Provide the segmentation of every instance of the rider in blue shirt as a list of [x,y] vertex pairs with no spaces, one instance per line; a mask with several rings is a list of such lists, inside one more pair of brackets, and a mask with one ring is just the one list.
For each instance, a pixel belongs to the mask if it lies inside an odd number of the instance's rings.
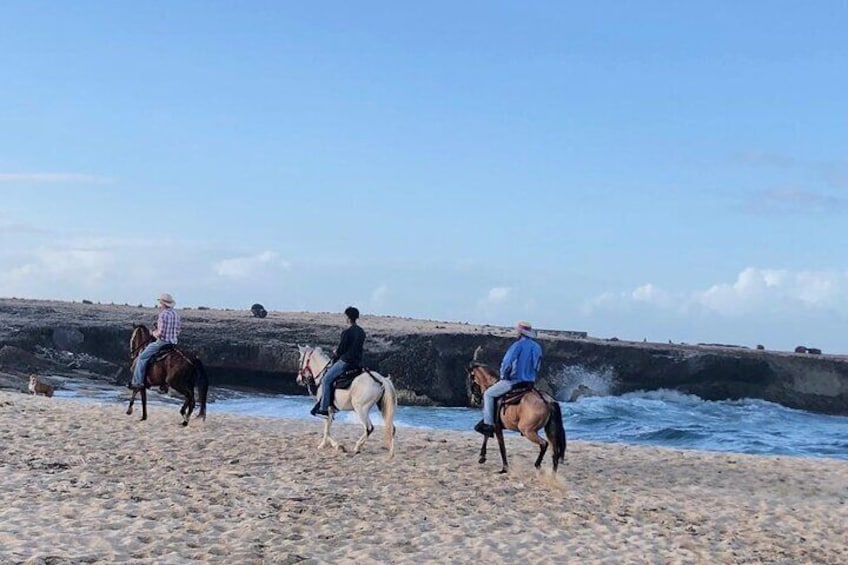
[[520,382],[535,382],[541,364],[542,352],[541,346],[534,340],[536,333],[528,322],[520,322],[515,326],[519,338],[506,352],[500,367],[500,380],[486,390],[483,395],[483,419],[475,426],[475,430],[490,437],[494,433],[495,410],[495,402],[497,398],[504,395]]

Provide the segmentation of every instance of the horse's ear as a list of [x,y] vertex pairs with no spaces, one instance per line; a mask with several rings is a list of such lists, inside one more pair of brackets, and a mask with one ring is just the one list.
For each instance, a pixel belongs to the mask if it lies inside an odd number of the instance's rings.
[[299,353],[300,354],[302,355],[306,350],[307,349],[299,344],[297,346]]
[[482,352],[483,348],[482,346],[478,346],[474,351],[472,362],[478,362],[479,358],[479,356]]

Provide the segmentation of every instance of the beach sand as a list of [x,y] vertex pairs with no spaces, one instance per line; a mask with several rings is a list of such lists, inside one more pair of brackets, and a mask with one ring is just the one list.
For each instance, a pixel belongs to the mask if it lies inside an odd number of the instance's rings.
[[[542,474],[532,469],[536,448],[521,437],[509,436],[510,475],[499,475],[500,462],[494,443],[485,466],[476,463],[481,438],[473,433],[398,429],[396,458],[389,461],[379,427],[360,455],[317,449],[321,422],[287,421],[216,414],[212,404],[208,420],[180,427],[177,407],[152,406],[147,423],[125,414],[124,404],[98,404],[1,392],[0,403],[0,563],[191,563],[379,562],[384,563],[558,562],[655,563],[848,563],[848,461],[738,455],[570,441],[565,463],[554,478],[547,460]],[[356,426],[337,425],[335,434],[350,447],[360,432]]]

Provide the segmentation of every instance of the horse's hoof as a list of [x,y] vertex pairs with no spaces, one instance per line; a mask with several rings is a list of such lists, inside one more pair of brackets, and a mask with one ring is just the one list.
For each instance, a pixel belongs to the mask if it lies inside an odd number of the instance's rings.
[[343,453],[345,453],[347,452],[346,448],[342,445],[338,445],[337,450]]
[[506,474],[508,473],[508,469],[504,468],[500,471],[499,470],[499,474]]
[[478,461],[479,464],[482,464],[486,462],[486,458],[484,457],[480,457]]
[[133,411],[131,408],[126,411],[126,415],[132,415]]
[[188,423],[187,421],[183,421],[182,423],[181,421],[181,426],[185,427],[189,424]]

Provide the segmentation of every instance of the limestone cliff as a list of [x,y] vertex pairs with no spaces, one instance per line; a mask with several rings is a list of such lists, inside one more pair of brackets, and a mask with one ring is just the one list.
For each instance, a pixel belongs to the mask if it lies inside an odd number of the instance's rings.
[[[593,339],[573,332],[541,331],[540,338],[545,354],[540,386],[567,402],[582,395],[619,394],[638,390],[673,389],[714,400],[749,397],[773,401],[791,407],[823,413],[848,415],[848,359],[841,356],[800,354],[718,346],[670,345]],[[152,324],[157,312],[153,308],[8,299],[0,299],[0,387],[23,388],[23,376],[30,371],[124,382],[127,377],[128,345],[133,323]],[[330,348],[336,343],[345,322],[341,314],[269,312],[265,318],[255,317],[247,308],[243,311],[183,309],[182,345],[195,351],[207,366],[213,385],[298,394],[304,393],[293,381],[297,368],[297,344],[315,344]],[[362,317],[361,323],[368,333],[365,364],[394,378],[403,404],[466,406],[469,401],[465,369],[477,346],[483,346],[482,360],[495,366],[513,338],[508,328],[385,317]]]

